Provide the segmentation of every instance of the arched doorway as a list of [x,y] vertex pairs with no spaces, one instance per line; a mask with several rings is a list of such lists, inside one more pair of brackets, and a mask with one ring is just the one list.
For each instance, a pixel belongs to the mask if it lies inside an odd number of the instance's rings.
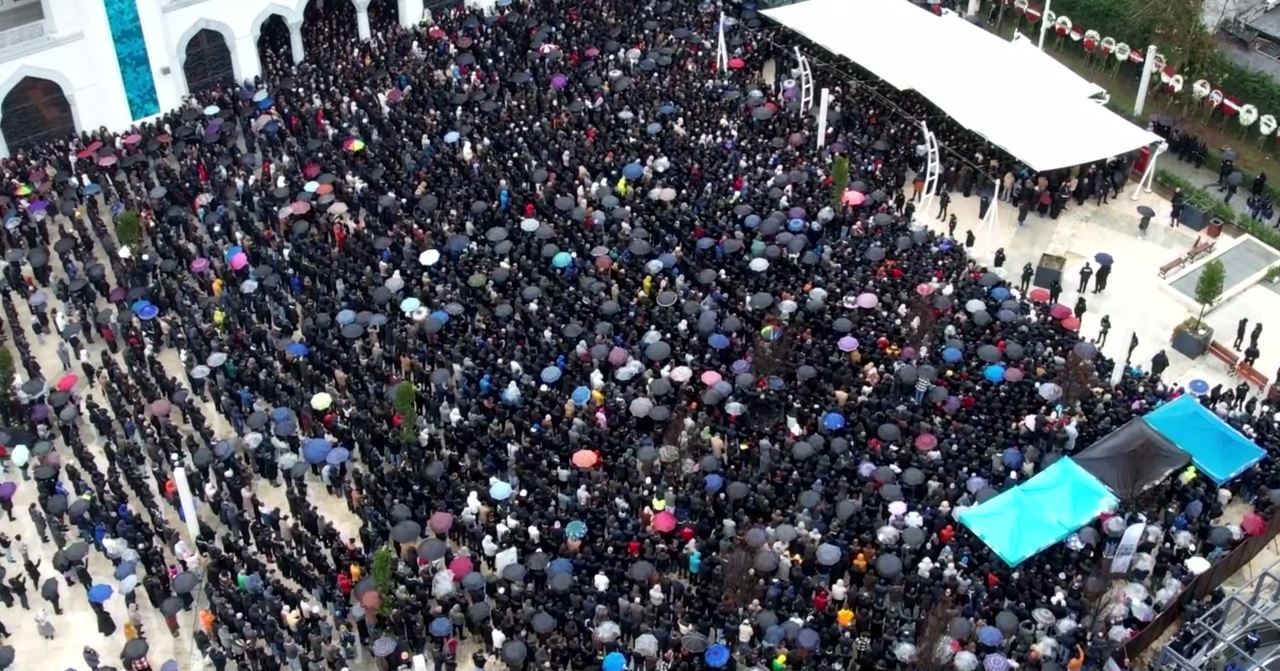
[[60,86],[51,80],[27,76],[6,94],[0,106],[0,130],[11,153],[47,142],[68,139],[76,132],[71,106]]
[[229,85],[234,83],[235,77],[231,53],[224,37],[220,32],[206,28],[196,33],[187,44],[185,48],[185,60],[183,66],[189,92],[198,93],[209,90],[216,85]]
[[304,11],[304,22],[302,30],[305,50],[314,59],[323,59],[322,54],[330,54],[336,45],[348,50],[347,45],[357,38],[358,32],[355,6],[350,0],[309,0]]
[[257,48],[264,73],[269,79],[274,80],[289,68],[293,61],[292,45],[289,27],[285,18],[278,14],[271,14],[262,25],[257,42]]

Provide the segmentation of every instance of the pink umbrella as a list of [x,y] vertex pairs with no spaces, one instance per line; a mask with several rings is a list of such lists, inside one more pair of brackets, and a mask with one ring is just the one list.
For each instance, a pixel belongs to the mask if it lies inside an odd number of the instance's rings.
[[428,526],[434,533],[441,534],[447,533],[451,528],[453,521],[453,515],[447,512],[437,512],[432,514],[428,521]]
[[862,293],[857,297],[856,302],[859,308],[870,309],[875,308],[878,304],[878,298],[875,294],[869,293]]
[[310,211],[311,207],[310,203],[306,201],[297,201],[292,203],[290,207],[293,213],[297,215],[302,215],[307,213]]
[[663,511],[654,516],[652,523],[652,527],[656,530],[662,533],[668,533],[674,530],[677,524],[676,518],[674,514],[668,511]]
[[932,294],[935,290],[932,284],[926,283],[921,283],[916,287],[916,291],[919,295],[924,296],[928,296]]
[[190,262],[190,268],[193,272],[200,273],[207,271],[209,266],[209,260],[203,257],[199,257]]
[[1072,315],[1072,310],[1068,306],[1061,304],[1054,304],[1050,310],[1050,315],[1056,319],[1064,319]]
[[614,347],[609,351],[607,358],[610,364],[616,366],[620,366],[626,363],[630,357],[628,351],[620,347]]
[[921,451],[928,451],[934,449],[937,445],[937,438],[933,434],[923,433],[915,437],[915,444],[916,448]]
[[398,88],[393,88],[387,92],[386,96],[387,102],[399,102],[403,97],[403,91]]
[[861,206],[865,201],[865,195],[859,192],[852,190],[846,190],[842,198],[842,204],[850,206]]
[[1024,377],[1024,372],[1019,368],[1007,368],[1004,373],[1004,379],[1009,382],[1014,382],[1021,381]]
[[711,387],[722,380],[722,376],[718,372],[711,370],[707,370],[702,373],[700,377],[701,382],[707,387]]
[[234,255],[230,261],[230,265],[233,270],[240,270],[248,265],[248,259],[246,253],[240,252]]
[[124,138],[123,143],[130,146],[134,145],[138,143],[142,140],[142,136],[137,133],[133,133]]
[[1255,512],[1251,512],[1244,515],[1240,523],[1243,531],[1250,536],[1260,536],[1265,532],[1267,525],[1266,521],[1259,515]]
[[450,571],[454,574],[455,581],[459,581],[474,570],[473,562],[468,556],[458,556],[451,561],[448,567]]
[[98,165],[102,167],[109,167],[114,165],[119,161],[115,155],[106,155],[108,156],[101,157],[98,161]]

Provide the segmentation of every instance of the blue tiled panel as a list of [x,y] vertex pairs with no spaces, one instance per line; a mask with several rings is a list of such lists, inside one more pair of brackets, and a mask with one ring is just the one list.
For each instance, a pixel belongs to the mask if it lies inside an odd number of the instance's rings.
[[135,120],[157,114],[159,107],[155,84],[146,47],[146,43],[135,0],[103,0],[108,17],[118,64],[125,88],[131,116]]

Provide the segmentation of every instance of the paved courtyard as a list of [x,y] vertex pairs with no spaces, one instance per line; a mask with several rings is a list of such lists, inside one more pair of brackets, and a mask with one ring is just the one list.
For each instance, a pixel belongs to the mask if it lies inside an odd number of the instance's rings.
[[[1138,237],[1136,205],[1147,204],[1163,215],[1169,204],[1149,193],[1134,202],[1125,195],[1100,209],[1090,204],[1070,209],[1056,221],[1033,216],[1019,228],[1015,211],[1001,204],[997,223],[986,228],[978,223],[977,198],[956,198],[951,207],[960,217],[959,237],[972,228],[976,236],[975,257],[988,264],[998,247],[1005,249],[1007,276],[1015,279],[1025,261],[1035,262],[1043,252],[1065,257],[1063,303],[1075,305],[1078,268],[1100,251],[1112,254],[1117,260],[1106,292],[1090,295],[1081,333],[1090,338],[1097,336],[1101,316],[1109,314],[1114,326],[1103,350],[1107,356],[1123,360],[1131,332],[1138,334],[1139,344],[1132,361],[1146,368],[1155,353],[1165,348],[1172,363],[1166,377],[1182,382],[1201,377],[1213,384],[1228,381],[1225,367],[1213,358],[1187,359],[1167,347],[1172,327],[1194,312],[1194,305],[1157,276],[1157,268],[1193,244],[1195,233],[1154,220],[1146,240]],[[62,587],[64,614],[51,616],[58,635],[51,641],[40,640],[32,613],[18,608],[0,609],[0,619],[14,635],[7,642],[17,648],[20,669],[86,669],[81,653],[85,645],[97,649],[105,664],[118,665],[124,638],[120,630],[109,639],[100,635],[81,586]],[[1258,285],[1229,298],[1209,316],[1209,322],[1227,341],[1233,336],[1235,321],[1241,316],[1263,316],[1264,332],[1259,369],[1270,376],[1280,362],[1280,292]],[[180,669],[203,668],[191,655],[191,637],[194,613],[184,615],[182,636],[171,638],[160,618],[141,595],[151,662],[157,668],[168,659],[178,660]],[[25,508],[35,500],[35,487],[23,484],[15,497],[16,522],[0,521],[0,530],[29,544],[32,560],[42,560],[41,579],[57,576],[50,563],[55,547],[39,543]],[[340,499],[328,496],[318,484],[310,489],[314,503],[345,535],[354,536],[358,523]],[[42,368],[50,375],[61,369],[51,338],[36,346]],[[284,507],[283,491],[266,485],[256,493],[270,506]],[[125,601],[117,594],[106,605],[120,626],[125,620]],[[163,351],[158,356],[176,375],[181,370],[176,351]],[[92,553],[92,572],[98,576],[111,574],[106,560]],[[47,607],[36,587],[30,596],[32,608]],[[944,224],[932,218],[936,211],[923,214],[930,227],[941,229]],[[21,571],[21,564],[4,563],[11,575]],[[351,669],[373,668],[366,657]],[[463,668],[470,668],[469,654],[463,654]],[[205,410],[209,418],[217,416],[211,404]],[[229,434],[231,427],[216,423],[215,427]],[[19,306],[20,317],[27,317],[25,306]],[[95,357],[102,344],[90,346]],[[36,345],[35,336],[28,331],[27,339]],[[1227,249],[1229,240],[1222,240],[1219,249]]]

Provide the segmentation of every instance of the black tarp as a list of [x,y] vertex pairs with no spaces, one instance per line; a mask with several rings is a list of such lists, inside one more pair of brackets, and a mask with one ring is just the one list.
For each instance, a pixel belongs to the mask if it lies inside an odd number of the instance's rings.
[[1190,462],[1189,455],[1179,449],[1139,417],[1130,421],[1072,457],[1077,464],[1104,484],[1122,500],[1131,500]]

